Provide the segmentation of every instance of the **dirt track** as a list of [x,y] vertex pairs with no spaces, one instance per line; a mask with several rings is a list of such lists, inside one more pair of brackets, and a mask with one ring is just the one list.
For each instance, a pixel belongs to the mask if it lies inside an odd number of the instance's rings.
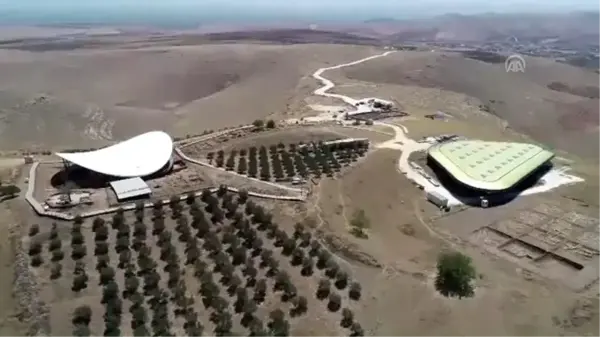
[[[250,44],[147,47],[136,49],[120,49],[114,47],[97,50],[52,51],[41,53],[12,50],[0,50],[0,68],[3,74],[0,80],[0,107],[3,119],[0,125],[1,149],[71,147],[75,144],[82,147],[96,146],[112,139],[123,139],[145,131],[160,129],[168,131],[174,136],[200,133],[205,130],[253,122],[257,118],[286,114],[290,108],[301,108],[303,92],[310,92],[313,81],[304,77],[312,70],[331,63],[336,64],[373,54],[371,47],[327,45],[301,45],[281,46]],[[269,98],[262,98],[266,92]]]
[[506,73],[503,64],[490,64],[466,58],[458,54],[447,53],[411,52],[399,52],[386,58],[382,58],[348,68],[340,69],[339,73],[349,79],[379,84],[399,85],[441,89],[446,91],[462,93],[489,107],[490,113],[507,121],[511,127],[553,147],[583,156],[598,157],[598,99],[579,96],[571,93],[552,90],[548,86],[555,82],[563,83],[571,88],[589,88],[586,90],[598,92],[598,74],[591,71],[543,59],[527,58],[527,68],[525,73]]

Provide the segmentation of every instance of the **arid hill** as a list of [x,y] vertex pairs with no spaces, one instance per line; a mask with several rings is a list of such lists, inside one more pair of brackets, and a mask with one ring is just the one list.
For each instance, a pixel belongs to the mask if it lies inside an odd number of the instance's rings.
[[376,83],[398,84],[442,89],[465,94],[481,101],[483,109],[507,121],[513,129],[525,133],[550,146],[583,156],[598,157],[598,73],[545,59],[527,58],[527,67],[525,73],[507,73],[504,68],[504,63],[488,63],[467,58],[460,54],[448,53],[442,54],[436,53],[402,52],[342,70],[347,78]]
[[300,85],[301,80],[322,66],[350,61],[374,54],[370,47],[323,45],[304,45],[280,46],[253,44],[217,44],[190,46],[152,46],[151,42],[123,43],[122,48],[82,49],[67,51],[48,51],[43,53],[17,50],[0,50],[0,102],[2,149],[69,147],[88,147],[112,139],[120,139],[153,129],[165,129],[176,135],[196,134],[206,130],[247,123],[271,114],[283,114],[294,99],[299,86],[316,86],[316,82],[307,80]]

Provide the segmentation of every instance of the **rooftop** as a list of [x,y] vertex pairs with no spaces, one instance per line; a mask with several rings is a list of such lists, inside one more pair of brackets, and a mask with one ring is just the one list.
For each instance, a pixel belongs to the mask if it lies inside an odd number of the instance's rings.
[[110,182],[110,184],[116,195],[118,200],[120,200],[151,194],[151,190],[149,186],[141,178],[137,177],[135,178],[131,178]]
[[67,161],[92,171],[111,176],[120,177],[142,177],[155,173],[165,166],[171,158],[173,149],[173,143],[171,137],[163,131],[152,131],[134,137],[111,146],[93,151],[74,153],[54,153],[59,157]]
[[478,189],[499,191],[509,189],[544,164],[553,158],[554,154],[536,145],[524,143],[490,142],[471,140],[460,140],[435,145],[430,148],[428,154],[443,167],[456,179],[462,183]]

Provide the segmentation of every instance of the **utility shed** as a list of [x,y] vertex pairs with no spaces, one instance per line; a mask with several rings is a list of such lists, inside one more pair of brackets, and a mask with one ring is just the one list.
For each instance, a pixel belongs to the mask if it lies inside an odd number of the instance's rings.
[[114,191],[116,195],[118,201],[151,194],[151,190],[149,186],[139,177],[129,178],[110,182],[110,186]]

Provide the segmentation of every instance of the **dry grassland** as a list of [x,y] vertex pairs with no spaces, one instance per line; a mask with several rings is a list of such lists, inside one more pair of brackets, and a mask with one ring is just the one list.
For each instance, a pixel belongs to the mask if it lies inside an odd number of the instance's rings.
[[[3,276],[0,281],[0,298],[0,335],[25,335],[28,331],[28,326],[19,321],[18,316],[18,304],[17,299],[13,296],[12,291],[14,284],[14,272],[15,255],[19,233],[19,224],[28,219],[21,218],[21,212],[27,206],[22,204],[21,200],[13,199],[0,202],[0,214],[3,220],[0,229],[0,272]],[[3,184],[8,184],[20,181],[22,179],[23,169],[22,161],[18,162],[12,159],[5,159],[1,161],[0,178]]]
[[176,47],[150,47],[135,49],[106,48],[101,50],[52,51],[41,53],[11,50],[0,50],[0,67],[4,70],[0,83],[0,102],[3,119],[0,129],[3,149],[73,147],[73,143],[80,147],[96,146],[112,139],[121,139],[153,129],[164,129],[174,136],[200,133],[204,130],[213,129],[250,122],[257,118],[286,115],[289,111],[303,108],[305,103],[299,98],[310,94],[317,84],[309,75],[320,67],[351,61],[373,54],[373,48],[367,47],[324,45],[300,45],[284,46],[249,44],[229,44]]
[[[492,114],[508,122],[509,126],[553,147],[584,156],[598,157],[598,98],[578,96],[576,91],[572,93],[555,91],[548,87],[554,82],[559,82],[572,87],[584,87],[591,91],[598,92],[598,74],[587,70],[543,59],[527,58],[527,68],[525,73],[506,73],[503,64],[489,64],[479,61],[465,58],[458,54],[419,52],[398,52],[391,55],[351,67],[341,69],[336,72],[349,79],[378,84],[378,86],[390,85],[410,86],[410,90],[423,92],[434,98],[446,100],[444,104],[429,103],[430,107],[452,114],[456,108],[467,113],[469,120],[474,116],[464,105],[470,106],[471,110],[481,105],[487,105]],[[424,97],[418,94],[410,96],[401,91],[392,95],[403,105],[423,105],[411,103]],[[462,103],[452,98],[452,93],[458,93],[463,95]],[[420,88],[433,88],[429,91],[421,91]]]
[[[319,179],[306,203],[265,202],[281,229],[291,233],[296,222],[304,221],[337,256],[340,266],[363,285],[363,300],[349,304],[368,335],[521,335],[598,334],[598,300],[585,297],[466,242],[456,233],[487,224],[491,220],[483,210],[444,215],[424,200],[423,193],[397,171],[398,151],[372,148],[365,157],[336,177]],[[47,92],[21,108],[4,109],[13,126],[2,131],[8,147],[24,143],[22,128],[33,125],[41,131],[30,142],[55,146],[76,142],[85,144],[120,138],[153,128],[163,128],[178,136],[247,122],[267,116],[278,118],[307,115],[309,104],[339,105],[340,101],[309,97],[318,84],[309,76],[319,67],[351,61],[376,53],[367,47],[305,45],[289,46],[215,45],[207,46],[151,48],[128,50],[53,52],[43,54],[12,52],[10,60],[0,61],[15,66],[0,83],[0,96],[19,107],[34,93]],[[590,78],[562,66],[553,74],[542,60],[528,68],[524,78],[509,78],[502,68],[471,60],[458,59],[452,55],[399,52],[388,57],[326,73],[326,77],[339,84],[334,91],[356,98],[377,97],[394,101],[411,116],[389,121],[407,126],[411,139],[450,133],[488,140],[547,141],[540,129],[558,139],[550,144],[567,151],[577,147],[580,158],[588,156],[597,144],[586,143],[595,132],[585,129],[572,134],[556,121],[566,112],[551,100],[544,83],[560,76],[569,81],[586,83]],[[369,131],[336,126],[301,127],[258,133],[217,144],[184,148],[185,153],[200,160],[210,151],[239,149],[256,146],[347,137],[369,138],[373,144],[391,138],[390,129],[375,126]],[[444,298],[433,287],[437,254],[447,249],[457,249],[472,257],[478,272],[475,297],[463,300]],[[70,313],[79,304],[89,304],[96,313],[103,313],[96,271],[91,271],[90,287],[79,295],[73,295],[66,277],[57,282],[45,282],[42,296],[51,306],[51,323],[54,334],[71,334]],[[319,278],[306,278],[280,260],[300,292],[309,298],[309,314],[292,320],[292,335],[340,335],[348,332],[339,327],[339,314],[332,313],[312,297]],[[574,203],[597,205],[597,178],[597,164],[579,158],[572,164],[576,173],[590,179],[587,183],[561,189],[545,196],[551,200],[575,199]],[[258,188],[223,170],[204,170],[207,182],[254,189]],[[349,222],[357,210],[364,210],[370,221],[367,240],[350,235]],[[88,223],[85,228],[90,270],[94,268],[93,239]],[[271,294],[259,314],[276,307],[290,307]],[[454,116],[447,121],[431,121],[423,116],[440,110]],[[91,324],[93,333],[102,333],[102,316],[97,314]],[[563,104],[579,107],[580,98],[561,96]],[[39,113],[59,109],[63,115],[57,120]],[[64,275],[72,275],[73,263],[66,254]],[[481,104],[491,104],[498,117],[480,110]],[[70,224],[61,224],[61,239],[67,239]],[[101,107],[85,115],[81,107],[92,104]],[[504,208],[495,213],[512,217],[514,209]],[[48,265],[38,269],[42,278],[48,279]],[[540,116],[540,109],[553,109],[546,120]],[[39,83],[24,75],[41,74]],[[124,315],[123,327],[129,326],[130,313]],[[197,281],[186,278],[186,282],[195,290]],[[167,228],[174,231],[175,224],[167,217]],[[208,332],[214,327],[201,315]],[[199,297],[193,308],[202,311]],[[40,225],[50,227],[47,219],[40,219]],[[156,246],[155,238],[149,238],[152,247]],[[515,130],[524,131],[529,135],[519,135]],[[124,280],[119,270],[118,284]],[[518,98],[525,92],[530,99]],[[175,319],[177,329],[183,321]]]
[[[371,293],[369,299],[362,303],[361,314],[371,334],[384,335],[413,334],[419,335],[452,334],[467,335],[480,334],[531,335],[556,334],[568,332],[587,333],[597,331],[597,321],[593,318],[598,306],[598,300],[581,300],[563,287],[545,279],[529,274],[510,263],[465,244],[452,233],[460,228],[490,221],[487,217],[467,218],[468,225],[449,215],[449,226],[442,233],[429,219],[439,217],[439,212],[423,200],[422,193],[394,169],[399,153],[391,150],[378,150],[368,156],[365,161],[340,180],[322,180],[317,197],[320,213],[314,216],[323,219],[322,229],[325,236],[336,237],[333,241],[338,243],[339,255],[350,261],[354,276],[368,284]],[[437,254],[447,248],[459,249],[473,258],[480,276],[474,298],[463,300],[446,299],[438,295],[432,284]],[[348,233],[348,223],[356,209],[364,209],[371,221],[368,240],[357,239]],[[357,261],[362,259],[380,264],[381,268],[369,267]]]

